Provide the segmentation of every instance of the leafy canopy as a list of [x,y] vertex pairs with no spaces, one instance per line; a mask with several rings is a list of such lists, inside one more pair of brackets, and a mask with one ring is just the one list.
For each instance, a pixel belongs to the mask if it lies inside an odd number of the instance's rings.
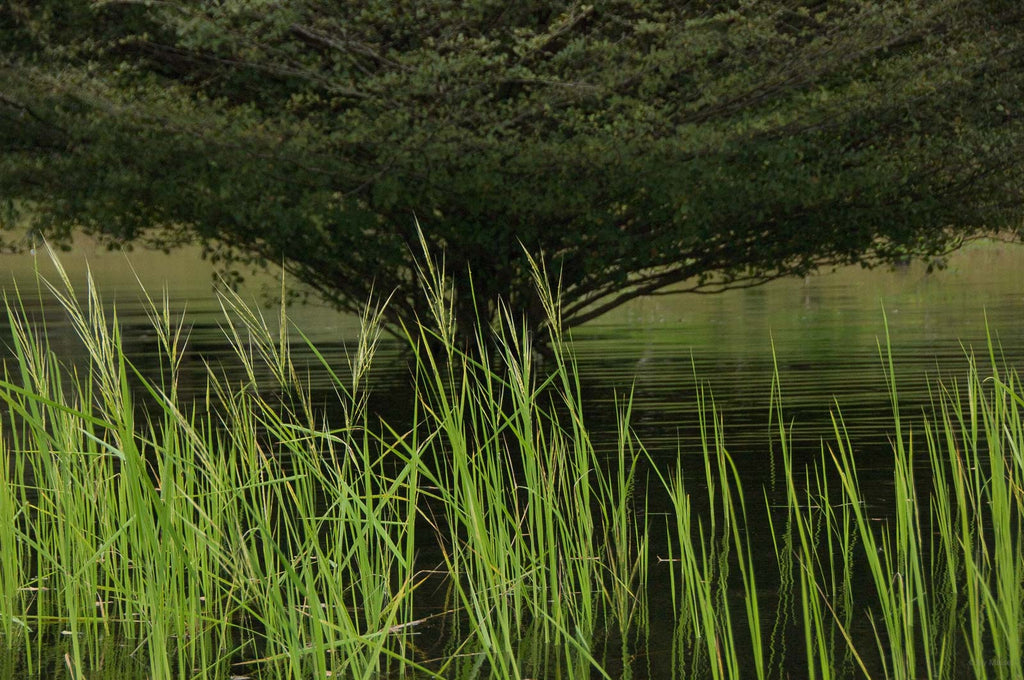
[[[524,249],[560,276],[565,326],[581,323],[631,298],[666,288],[711,291],[805,273],[826,264],[872,264],[940,254],[973,236],[1019,229],[1022,193],[1021,85],[1024,80],[1024,40],[1019,2],[992,0],[787,0],[547,2],[411,0],[8,0],[0,9],[0,193],[7,225],[28,221],[54,239],[81,228],[115,242],[167,247],[197,240],[223,262],[279,263],[340,309],[357,310],[370,295],[395,292],[389,311],[393,322],[424,314],[416,288],[417,218],[431,247],[443,252],[456,291],[466,291],[471,276],[480,315],[491,318],[498,298],[535,321],[541,318]],[[455,305],[464,324],[474,315],[466,294]]]

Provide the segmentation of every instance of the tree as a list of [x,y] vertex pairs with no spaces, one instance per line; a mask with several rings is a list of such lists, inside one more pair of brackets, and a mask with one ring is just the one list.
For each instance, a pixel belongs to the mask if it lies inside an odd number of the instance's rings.
[[340,309],[357,310],[372,295],[394,293],[388,312],[395,323],[425,314],[415,280],[418,218],[430,247],[444,255],[464,333],[474,317],[469,280],[482,318],[493,318],[499,299],[537,324],[542,318],[524,250],[559,276],[566,328],[584,322],[634,297],[672,290],[714,291],[846,263],[872,265],[915,257],[934,257],[979,234],[1019,233],[1022,200],[1022,124],[1018,108],[1024,76],[1022,9],[1010,0],[734,0],[563,2],[472,0],[293,0],[8,0],[0,13],[0,187],[9,225],[27,219],[51,239],[81,228],[116,243],[137,242],[167,248],[198,239],[211,257],[226,263],[278,263]]

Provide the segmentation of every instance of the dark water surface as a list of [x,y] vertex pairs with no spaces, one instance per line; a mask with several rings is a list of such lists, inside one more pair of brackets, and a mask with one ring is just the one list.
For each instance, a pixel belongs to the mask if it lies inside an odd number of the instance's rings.
[[[654,460],[672,466],[679,456],[698,480],[702,471],[696,395],[702,386],[709,390],[724,421],[726,441],[749,491],[764,486],[772,494],[770,405],[774,370],[779,372],[785,414],[797,456],[811,461],[833,437],[830,413],[841,412],[856,451],[863,486],[878,496],[871,512],[885,516],[891,482],[892,409],[883,364],[887,320],[902,412],[916,425],[929,407],[928,383],[940,379],[949,383],[966,373],[968,352],[987,357],[990,336],[1000,361],[1017,368],[1024,366],[1024,247],[1001,244],[974,244],[952,257],[947,269],[927,274],[924,265],[869,271],[853,268],[710,296],[680,295],[636,301],[572,333],[586,409],[601,452],[615,454],[615,405],[632,394],[632,427]],[[230,362],[232,351],[223,336],[221,310],[212,291],[210,269],[193,251],[169,256],[135,252],[127,258],[83,243],[62,258],[76,286],[84,293],[85,261],[90,263],[105,301],[115,302],[128,351],[144,368],[154,345],[135,274],[155,298],[165,285],[172,309],[186,314],[191,333],[182,388],[202,390],[205,362]],[[49,294],[35,283],[35,267],[52,280],[54,268],[44,259],[27,255],[0,257],[0,282],[9,296],[16,287],[32,318],[46,321],[53,349],[70,361],[84,361],[83,350]],[[342,366],[357,337],[358,320],[316,305],[295,307],[290,315],[324,354]],[[376,367],[374,408],[387,418],[403,420],[410,404],[409,375],[397,343],[385,342]],[[653,636],[648,650],[636,654],[634,677],[671,677],[668,641]],[[265,299],[281,284],[269,275],[253,279],[244,294]],[[670,629],[673,615],[656,596],[651,603],[652,630]],[[311,376],[329,399],[327,376]],[[768,526],[750,526],[749,534],[766,538]],[[0,339],[8,343],[7,319],[0,320]]]

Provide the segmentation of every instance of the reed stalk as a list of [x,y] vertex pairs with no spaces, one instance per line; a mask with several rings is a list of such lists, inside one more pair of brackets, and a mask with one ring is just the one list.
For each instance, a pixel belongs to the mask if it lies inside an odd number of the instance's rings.
[[[554,353],[549,363],[538,363],[529,330],[507,309],[495,329],[481,329],[474,345],[456,343],[451,287],[441,264],[426,254],[420,271],[435,319],[407,335],[418,403],[402,429],[375,419],[367,404],[385,302],[368,305],[360,338],[342,370],[290,323],[284,303],[272,318],[228,291],[223,296],[224,327],[239,371],[208,364],[206,388],[195,400],[181,396],[181,367],[189,353],[188,328],[165,297],[148,303],[160,368],[145,374],[125,355],[117,312],[104,306],[90,278],[82,295],[60,268],[51,290],[84,348],[85,362],[63,363],[17,298],[6,302],[13,358],[3,366],[0,397],[7,410],[0,429],[0,638],[37,678],[48,672],[42,647],[57,637],[60,672],[76,678],[114,670],[111,640],[129,644],[148,678],[307,677],[611,677],[600,659],[614,630],[620,656],[651,633],[647,594],[662,571],[678,618],[671,638],[678,675],[697,678],[778,677],[798,659],[808,678],[1016,678],[1024,675],[1024,388],[990,336],[986,366],[968,354],[966,379],[934,382],[931,411],[918,425],[901,410],[889,341],[879,349],[892,400],[891,496],[884,516],[867,500],[857,449],[836,406],[831,438],[809,462],[799,462],[790,440],[777,368],[772,387],[773,464],[779,464],[779,488],[751,489],[726,445],[728,427],[706,387],[696,390],[700,444],[666,468],[631,432],[632,396],[618,401],[617,444],[609,459],[598,454],[587,425],[572,341],[561,332],[558,298],[541,267],[534,268]],[[328,421],[295,358],[301,350],[328,379],[340,415]],[[443,619],[451,631],[444,658],[427,655],[418,634]],[[647,510],[656,494],[666,499],[667,544],[653,547]],[[451,594],[442,613],[424,613],[421,588],[442,582]],[[772,535],[770,554],[756,554],[749,528],[763,512]],[[427,544],[437,548],[441,564],[423,561]],[[778,589],[768,601],[761,590],[777,578]]]

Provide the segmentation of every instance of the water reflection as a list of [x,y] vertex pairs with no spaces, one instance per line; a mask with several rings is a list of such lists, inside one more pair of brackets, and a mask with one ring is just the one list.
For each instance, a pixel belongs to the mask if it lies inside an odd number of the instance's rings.
[[[840,411],[853,441],[867,451],[885,451],[890,436],[891,410],[883,359],[887,319],[903,412],[916,416],[929,406],[929,380],[963,377],[965,353],[987,354],[986,322],[1005,362],[1019,366],[1024,350],[1024,249],[1005,244],[974,244],[953,256],[947,269],[929,274],[923,265],[871,271],[853,268],[716,295],[679,295],[639,300],[572,332],[587,406],[608,453],[614,452],[615,400],[633,394],[633,428],[653,455],[674,461],[677,452],[696,451],[696,391],[707,385],[724,420],[730,449],[755,467],[763,460],[772,430],[769,414],[773,370],[778,369],[787,420],[797,447],[815,454],[834,431],[830,414]],[[90,268],[105,301],[116,304],[127,350],[144,371],[157,371],[156,346],[139,283],[156,298],[165,288],[173,312],[185,315],[189,341],[181,389],[202,392],[207,364],[229,373],[239,370],[224,335],[222,311],[215,296],[213,270],[194,250],[171,254],[136,252],[125,256],[84,241],[60,257],[81,298],[84,294],[86,271]],[[53,350],[70,363],[84,360],[81,346],[52,297],[35,279],[36,271],[52,282],[58,278],[53,266],[43,255],[0,256],[0,271],[10,271],[1,284],[8,297],[18,293],[32,320],[47,327]],[[290,308],[290,315],[334,366],[343,367],[357,337],[358,320],[315,304]],[[374,377],[376,392],[374,408],[384,416],[402,421],[413,398],[408,391],[409,375],[399,342],[383,342]],[[334,395],[327,375],[315,369],[319,361],[296,340],[296,361],[301,370],[309,366],[311,386],[327,406]],[[264,302],[265,315],[274,316],[272,300],[281,283],[273,274],[251,276],[242,295]],[[0,322],[0,336],[6,344],[10,336],[5,321]]]
[[891,411],[883,361],[887,320],[902,410],[918,416],[928,405],[928,380],[962,378],[966,353],[987,354],[986,319],[1003,359],[1018,366],[1024,353],[1024,251],[1010,246],[975,246],[955,256],[948,269],[928,275],[921,264],[890,271],[848,269],[803,280],[779,281],[759,289],[730,292],[714,298],[680,297],[641,301],[574,333],[584,375],[594,401],[611,390],[634,391],[638,430],[648,446],[664,454],[686,444],[686,423],[693,421],[693,391],[702,381],[710,386],[725,420],[728,439],[734,451],[754,456],[765,447],[773,363],[778,367],[787,418],[794,422],[794,440],[803,447],[818,448],[821,437],[831,437],[830,410],[841,411],[854,442],[868,448],[886,447]]

